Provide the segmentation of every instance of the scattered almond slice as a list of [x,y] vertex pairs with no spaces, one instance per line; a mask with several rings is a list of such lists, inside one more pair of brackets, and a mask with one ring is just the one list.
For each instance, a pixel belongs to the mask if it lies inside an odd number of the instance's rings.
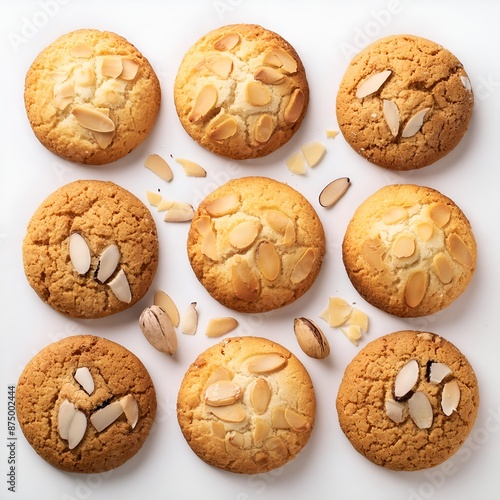
[[330,129],[326,130],[326,137],[330,139],[333,139],[338,135],[339,131],[337,130]]
[[152,154],[147,157],[144,166],[149,169],[155,173],[164,180],[168,182],[173,179],[173,172],[168,164],[160,155],[156,154]]
[[293,173],[298,175],[302,175],[306,173],[306,166],[305,159],[302,152],[296,152],[289,157],[286,162],[287,168]]
[[174,302],[168,294],[161,290],[158,290],[154,293],[153,304],[159,307],[169,316],[172,323],[175,327],[179,326],[180,321],[180,317],[178,309]]
[[318,165],[323,158],[326,153],[326,147],[318,141],[314,141],[309,143],[302,145],[301,149],[304,156],[308,165],[312,168]]
[[351,185],[349,177],[341,177],[329,183],[321,192],[319,196],[319,201],[320,205],[326,208],[333,206],[345,193],[350,186]]
[[333,327],[337,327],[343,325],[347,320],[351,313],[351,307],[343,298],[339,297],[330,297],[328,305],[328,320],[329,326]]
[[361,328],[357,325],[351,325],[347,326],[344,326],[340,328],[341,330],[352,343],[357,346],[358,344],[358,340],[362,338],[362,332]]
[[346,325],[354,325],[359,326],[362,332],[365,333],[368,331],[369,319],[367,314],[357,308],[352,308],[352,311],[346,322]]
[[235,318],[229,317],[219,317],[210,319],[207,325],[205,333],[207,337],[214,338],[219,337],[228,333],[233,330],[238,326],[238,322]]
[[209,203],[206,207],[207,212],[214,217],[218,217],[234,213],[239,207],[240,201],[238,194],[230,194],[214,200]]
[[196,177],[206,177],[207,173],[200,165],[188,159],[176,158],[176,162],[180,164],[183,168],[187,176]]
[[197,303],[193,301],[187,308],[183,316],[180,324],[181,332],[188,335],[193,335],[196,333],[198,324],[198,318]]
[[173,200],[169,200],[165,198],[162,197],[161,200],[157,206],[157,210],[158,212],[162,212],[168,210],[172,208],[175,202]]
[[189,203],[185,202],[179,202],[175,201],[172,205],[167,211],[164,217],[164,222],[186,222],[191,220],[194,216],[194,208]]

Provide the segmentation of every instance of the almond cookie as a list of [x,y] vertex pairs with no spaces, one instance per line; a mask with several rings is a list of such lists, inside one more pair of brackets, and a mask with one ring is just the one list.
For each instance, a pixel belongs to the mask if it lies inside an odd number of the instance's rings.
[[177,417],[182,432],[191,449],[206,463],[231,472],[249,474],[262,473],[280,467],[294,458],[305,446],[313,430],[316,407],[313,385],[305,368],[291,352],[277,343],[258,337],[238,337],[227,339],[203,352],[188,369],[181,384],[177,402]]
[[68,160],[85,164],[101,165],[112,162],[126,155],[143,142],[153,127],[159,110],[161,97],[159,80],[147,59],[129,42],[115,33],[90,29],[82,29],[63,35],[42,51],[27,71],[24,97],[28,118],[36,136],[43,145],[54,153]]
[[197,278],[214,298],[227,307],[238,311],[252,313],[268,311],[282,307],[301,297],[313,284],[320,270],[325,251],[325,236],[322,224],[313,207],[302,195],[286,184],[264,177],[246,177],[232,180],[215,190],[201,202],[192,221],[188,236],[187,246],[189,260]]
[[388,469],[408,471],[421,470],[436,466],[448,459],[459,449],[469,434],[476,419],[479,403],[479,393],[477,380],[474,371],[466,358],[453,344],[433,333],[414,331],[399,331],[374,340],[359,352],[347,367],[338,391],[336,404],[340,426],[354,448],[372,462]]
[[309,90],[304,67],[297,53],[291,45],[278,34],[253,24],[237,24],[221,27],[206,34],[191,47],[184,57],[178,70],[174,86],[175,106],[182,125],[188,134],[203,147],[215,153],[231,159],[244,159],[261,157],[270,154],[288,141],[300,127],[308,106]]
[[96,473],[107,471],[122,465],[139,451],[148,436],[156,414],[156,397],[154,385],[145,367],[135,355],[124,347],[106,339],[89,335],[78,335],[50,344],[33,357],[24,369],[19,379],[16,392],[17,416],[22,430],[29,443],[40,456],[55,467],[69,472]]
[[23,257],[25,274],[30,284],[42,300],[58,311],[75,318],[99,318],[119,312],[131,306],[141,299],[148,289],[156,272],[158,260],[158,241],[155,223],[150,212],[142,202],[131,193],[111,182],[91,180],[82,180],[65,185],[50,195],[39,207],[30,220],[23,243]]
[[386,186],[372,195],[359,206],[348,225],[342,247],[344,265],[351,282],[363,298],[380,309],[400,317],[420,317],[438,312],[454,301],[467,287],[475,271],[477,255],[476,243],[469,221],[460,209],[452,200],[435,190],[427,187],[408,184]]
[[411,35],[395,35],[379,40],[367,47],[353,58],[341,82],[337,97],[336,109],[338,124],[346,140],[356,152],[374,164],[393,170],[413,170],[430,165],[446,155],[457,146],[467,129],[473,109],[473,94],[470,81],[460,61],[446,49],[431,41]]

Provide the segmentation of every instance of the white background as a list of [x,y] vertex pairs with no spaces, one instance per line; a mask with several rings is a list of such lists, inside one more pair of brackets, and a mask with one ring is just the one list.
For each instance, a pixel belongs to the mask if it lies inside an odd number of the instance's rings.
[[[2,0],[0,7],[2,71],[0,218],[0,340],[1,344],[0,425],[0,497],[23,499],[202,499],[232,500],[317,497],[351,499],[500,499],[497,462],[500,446],[500,417],[498,308],[499,300],[499,190],[498,157],[500,98],[499,31],[500,3],[492,1],[290,1],[254,0],[158,1]],[[188,224],[168,224],[155,212],[160,241],[160,265],[149,295],[131,309],[114,317],[90,321],[72,320],[57,313],[40,301],[25,281],[20,250],[27,223],[37,206],[55,189],[76,179],[102,179],[117,182],[147,203],[145,191],[160,189],[165,196],[197,205],[207,193],[230,178],[248,175],[267,175],[286,182],[303,193],[315,206],[327,232],[328,250],[322,272],[312,289],[296,303],[266,315],[232,314],[210,298],[193,276],[184,250]],[[24,364],[44,346],[65,336],[82,333],[98,334],[125,345],[142,359],[154,379],[159,405],[157,419],[151,435],[140,452],[122,467],[106,474],[78,475],[57,471],[36,455],[17,428],[16,494],[7,491],[7,386],[16,383]],[[215,341],[204,336],[204,327],[211,316],[234,315],[241,322],[237,334],[266,336],[286,346],[303,361],[315,384],[318,406],[317,423],[309,443],[296,459],[275,472],[255,476],[235,475],[210,467],[193,455],[180,433],[175,414],[176,394],[183,374],[195,357]],[[346,364],[371,339],[407,327],[438,332],[459,347],[474,366],[480,384],[481,402],[477,423],[462,449],[443,465],[427,471],[408,473],[387,471],[370,463],[354,450],[339,429],[335,408],[336,393]],[[373,166],[355,154],[342,137],[326,139],[325,130],[336,129],[335,93],[351,56],[363,46],[386,34],[409,33],[435,40],[453,52],[464,63],[476,95],[475,108],[469,130],[457,148],[440,162],[418,171],[398,174]],[[110,166],[92,167],[68,163],[45,150],[34,137],[24,111],[23,86],[26,69],[41,50],[64,32],[87,27],[117,32],[136,45],[152,63],[162,83],[162,109],[151,136],[136,151]],[[311,93],[310,109],[300,130],[286,146],[266,158],[242,162],[228,161],[203,150],[186,135],[174,113],[172,85],[183,54],[200,36],[221,25],[240,22],[257,23],[282,35],[296,48],[306,67]],[[340,244],[347,224],[356,206],[379,187],[400,181],[432,186],[455,200],[470,220],[479,246],[477,271],[467,291],[443,312],[423,319],[405,320],[382,313],[360,299],[348,280],[341,262]],[[329,358],[320,362],[306,357],[299,349],[293,333],[293,317],[305,316],[315,320],[331,295],[340,295],[370,314],[370,331],[358,348],[349,343],[340,331],[323,326],[333,348]],[[141,335],[137,319],[157,288],[169,293],[182,312],[190,302],[197,300],[201,318],[198,332],[193,338],[179,334],[179,350],[172,359],[154,350]],[[172,159],[175,179],[168,185],[142,166],[147,154],[188,158],[206,167],[207,179],[187,178]],[[328,148],[323,163],[303,176],[291,175],[284,162],[304,143],[318,139]],[[317,202],[319,192],[332,179],[349,175],[353,186],[333,209],[323,209]]]

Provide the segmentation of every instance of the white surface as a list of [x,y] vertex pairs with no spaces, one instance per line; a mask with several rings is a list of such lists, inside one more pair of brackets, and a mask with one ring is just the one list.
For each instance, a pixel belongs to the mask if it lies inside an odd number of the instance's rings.
[[[0,497],[23,499],[189,499],[210,498],[239,500],[279,498],[300,499],[318,495],[347,499],[418,499],[499,498],[498,451],[500,444],[500,392],[498,388],[498,286],[499,274],[498,115],[500,111],[500,68],[498,63],[500,3],[489,1],[408,1],[398,0],[354,2],[243,0],[172,1],[116,1],[43,0],[19,2],[4,0],[0,3],[2,70],[0,233],[0,321],[2,366],[0,392],[0,450]],[[155,214],[161,245],[160,266],[151,291],[141,302],[127,312],[103,320],[77,321],[62,316],[40,301],[26,281],[22,267],[21,246],[28,219],[44,198],[61,185],[82,178],[109,179],[130,190],[147,204],[145,192],[159,188],[165,195],[197,205],[204,195],[230,178],[253,174],[267,175],[289,183],[308,197],[317,209],[327,232],[328,250],[322,273],[312,289],[296,303],[274,313],[253,316],[231,313],[211,299],[195,279],[187,260],[184,247],[188,224],[165,224],[160,214]],[[476,425],[461,451],[440,467],[423,472],[397,473],[373,465],[353,449],[337,425],[335,395],[345,366],[358,351],[339,331],[324,327],[332,346],[332,355],[322,362],[308,358],[298,348],[292,326],[294,316],[316,318],[331,294],[353,301],[370,315],[370,332],[360,346],[383,334],[406,328],[428,329],[444,336],[460,347],[475,368],[481,389],[481,405]],[[156,424],[142,451],[126,464],[111,473],[85,476],[63,473],[49,466],[32,451],[17,426],[17,478],[15,495],[7,492],[7,386],[16,382],[22,368],[37,351],[59,338],[78,333],[98,334],[118,342],[135,352],[148,367],[156,386],[159,406]],[[204,327],[211,316],[235,315],[240,322],[239,334],[267,336],[290,348],[308,368],[316,389],[318,406],[317,423],[309,444],[297,458],[279,470],[259,476],[234,475],[207,466],[190,451],[181,434],[175,417],[175,400],[181,377],[196,355],[216,341],[204,337]],[[460,145],[442,161],[419,171],[399,174],[373,166],[355,154],[341,136],[327,141],[324,130],[337,127],[334,109],[336,90],[351,55],[365,44],[394,33],[410,33],[430,38],[451,50],[461,60],[469,74],[477,98],[470,128]],[[150,60],[162,82],[163,100],[159,121],[147,141],[129,156],[109,166],[89,167],[68,163],[46,151],[33,136],[23,110],[23,75],[39,51],[64,32],[86,27],[115,31],[133,42]],[[186,135],[176,117],[172,97],[173,80],[184,52],[204,33],[221,25],[237,22],[256,22],[279,33],[296,47],[306,67],[311,89],[310,109],[301,129],[286,147],[266,158],[245,162],[226,161],[203,150]],[[479,246],[478,268],[470,287],[454,304],[440,314],[416,320],[397,319],[374,309],[359,297],[347,279],[341,260],[340,245],[347,222],[359,203],[381,186],[400,181],[432,186],[455,200],[471,221]],[[137,321],[142,308],[151,302],[154,289],[163,289],[173,297],[182,312],[192,300],[199,303],[200,321],[197,336],[179,336],[179,353],[172,359],[154,350],[142,336]],[[186,178],[172,159],[176,178],[168,186],[142,166],[149,153],[188,158],[202,164],[210,174],[204,179]],[[311,139],[323,142],[329,148],[323,162],[304,176],[291,175],[284,164],[289,155]],[[329,180],[348,175],[353,186],[332,210],[321,209],[316,197]]]

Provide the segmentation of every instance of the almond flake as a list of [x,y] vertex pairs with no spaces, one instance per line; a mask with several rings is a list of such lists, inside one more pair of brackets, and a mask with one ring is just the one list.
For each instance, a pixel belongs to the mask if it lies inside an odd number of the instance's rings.
[[287,168],[293,173],[298,175],[302,175],[306,173],[306,169],[305,158],[301,152],[296,152],[289,157],[286,162]]
[[119,402],[122,408],[126,418],[128,422],[132,429],[134,429],[138,421],[139,415],[139,408],[136,400],[130,393],[119,400]]
[[271,418],[271,422],[272,428],[277,429],[289,429],[290,425],[285,416],[285,407],[277,406],[272,409]]
[[393,248],[393,253],[395,257],[401,259],[411,257],[415,253],[416,249],[416,245],[414,237],[410,235],[401,235],[395,240]]
[[212,421],[211,423],[212,431],[215,436],[220,439],[225,439],[226,433],[226,432],[224,424],[218,421]]
[[255,70],[254,75],[254,79],[259,81],[265,84],[278,84],[283,82],[285,75],[278,70],[270,67],[265,66],[261,66]]
[[313,248],[308,248],[302,255],[296,263],[291,273],[290,280],[293,284],[297,284],[301,282],[308,277],[313,267],[316,260],[316,254]]
[[284,414],[285,419],[293,430],[300,432],[302,432],[310,430],[311,426],[307,419],[302,415],[286,407]]
[[160,212],[166,211],[170,209],[174,206],[175,202],[174,200],[170,200],[162,197],[160,202],[159,202],[157,207],[157,211]]
[[190,203],[184,202],[174,202],[171,207],[167,211],[164,217],[164,222],[186,222],[192,220],[195,214],[194,209]]
[[363,334],[361,327],[358,325],[351,324],[351,325],[341,327],[341,330],[344,334],[353,344],[357,346],[358,344],[358,340],[362,338],[362,332]]
[[364,260],[374,269],[378,271],[385,271],[385,264],[383,259],[386,249],[384,245],[379,236],[376,237],[376,238],[365,240],[362,247],[362,252]]
[[361,99],[378,91],[390,76],[392,72],[391,70],[386,70],[379,73],[374,74],[364,81],[357,89],[356,93],[356,97]]
[[218,260],[217,242],[215,233],[210,227],[210,231],[202,236],[201,245],[201,251],[203,255],[214,261]]
[[250,302],[258,300],[260,293],[260,287],[259,280],[246,261],[240,261],[231,267],[231,275],[230,275],[232,287],[237,298]]
[[312,168],[318,165],[323,158],[326,152],[326,147],[318,141],[314,141],[309,143],[308,143],[301,146],[302,154],[303,152],[305,158],[308,165]]
[[385,407],[386,415],[392,420],[396,423],[402,423],[406,418],[405,405],[392,399],[387,399],[385,402]]
[[211,125],[213,126],[208,129],[207,134],[210,139],[214,141],[222,141],[231,137],[236,134],[238,129],[238,125],[235,119],[231,117],[225,115]]
[[470,250],[463,240],[456,233],[451,233],[447,239],[447,246],[450,253],[454,260],[465,266],[472,268],[474,265],[474,259],[472,254]]
[[419,368],[417,360],[411,360],[403,366],[397,375],[394,384],[394,396],[396,400],[400,400],[406,397],[414,387],[418,381],[419,373]]
[[218,217],[236,212],[239,207],[240,203],[239,194],[230,194],[214,200],[209,203],[206,207],[207,212],[214,217]]
[[242,394],[242,390],[238,385],[231,381],[226,380],[222,380],[214,383],[207,387],[205,394],[205,402],[207,405],[219,407],[233,404],[241,398]]
[[104,76],[108,76],[112,78],[117,78],[122,73],[123,69],[122,59],[120,57],[112,56],[107,56],[102,59],[101,68],[101,72]]
[[426,108],[413,115],[407,123],[403,131],[401,136],[404,138],[412,137],[420,130],[423,124],[424,119],[430,108]]
[[85,414],[81,411],[76,411],[76,412],[70,423],[68,430],[68,445],[69,449],[74,449],[82,440],[87,428],[87,418]]
[[283,235],[285,234],[285,231],[288,225],[291,220],[287,215],[282,212],[278,210],[271,209],[266,211],[265,215],[266,219],[272,228],[280,234]]
[[75,232],[70,234],[69,241],[69,254],[71,262],[75,270],[78,274],[83,275],[87,273],[90,268],[91,262],[91,255],[89,247],[85,240],[80,234]]
[[98,145],[101,149],[106,149],[111,143],[114,137],[115,133],[114,131],[108,133],[93,131],[93,135]]
[[238,322],[235,318],[229,317],[219,317],[210,319],[207,325],[205,333],[207,337],[214,338],[219,337],[228,333],[233,330],[238,326]]
[[444,284],[448,284],[453,280],[454,274],[454,269],[452,263],[446,254],[440,253],[433,258],[433,262],[436,273],[440,281]]
[[92,424],[99,433],[110,425],[123,414],[124,410],[122,406],[119,401],[114,401],[108,405],[99,410],[98,410],[91,415],[90,420]]
[[205,406],[206,410],[210,412],[214,415],[221,420],[232,423],[240,423],[245,419],[246,415],[244,411],[241,406],[237,403],[231,405],[223,406],[215,407],[217,406]]
[[247,84],[245,91],[246,100],[250,105],[255,106],[264,106],[268,104],[271,100],[271,95],[269,91],[262,83],[256,81],[252,81]]
[[326,137],[330,139],[334,139],[338,134],[339,132],[338,130],[334,130],[328,129],[330,130],[326,130]]
[[229,234],[229,241],[232,246],[237,249],[241,250],[247,248],[254,242],[257,237],[260,230],[260,223],[253,221],[245,221],[235,226]]
[[452,380],[444,385],[442,396],[441,405],[442,409],[446,416],[450,416],[457,408],[460,401],[460,389],[457,380]]
[[352,309],[350,305],[343,298],[339,297],[330,297],[328,304],[328,322],[329,326],[334,327],[340,326],[344,324],[351,314]]
[[183,168],[187,176],[196,177],[206,177],[207,173],[201,166],[194,162],[190,160],[180,158],[176,158],[176,162],[180,164]]
[[178,326],[180,322],[180,316],[177,307],[174,302],[168,294],[161,290],[158,290],[154,292],[153,304],[161,308],[170,318],[174,327]]
[[90,371],[87,367],[79,367],[75,372],[74,376],[75,380],[79,383],[87,394],[91,395],[94,390],[94,381]]
[[421,429],[427,429],[432,426],[433,418],[433,412],[431,404],[426,394],[420,391],[415,392],[408,402],[409,408],[409,413],[412,419],[417,426]]
[[64,399],[61,404],[59,408],[58,417],[58,431],[61,438],[67,440],[70,424],[77,412],[77,410],[73,404],[66,399]]
[[192,110],[188,117],[190,122],[197,122],[203,119],[215,106],[217,102],[218,96],[216,87],[212,84],[208,84],[203,87],[198,94],[196,99]]
[[349,177],[341,177],[329,183],[321,192],[319,196],[319,201],[320,205],[326,208],[333,206],[345,193],[350,186],[351,185]]
[[281,271],[281,259],[275,247],[272,243],[263,240],[259,245],[256,251],[255,257],[257,265],[264,278],[270,281],[274,281],[279,275]]
[[431,362],[429,368],[428,376],[429,382],[435,385],[439,384],[443,381],[445,377],[446,377],[453,372],[450,367],[444,363],[438,362]]
[[266,380],[262,378],[258,378],[252,386],[250,396],[250,400],[254,409],[257,414],[261,415],[267,410],[272,394],[271,388]]
[[256,356],[251,359],[247,367],[249,372],[255,374],[266,374],[275,372],[282,369],[286,366],[287,362],[287,358],[281,354],[275,353],[269,353]]
[[255,444],[258,444],[265,440],[270,433],[271,427],[267,421],[261,418],[255,418],[254,421],[253,440]]
[[99,259],[97,272],[96,277],[97,281],[101,283],[105,283],[112,275],[115,271],[119,263],[120,259],[120,251],[116,245],[112,244],[106,248],[102,254]]
[[97,132],[113,132],[115,129],[115,125],[113,121],[99,110],[90,106],[78,105],[73,107],[72,112],[78,123],[85,128]]
[[403,207],[395,206],[397,207],[393,207],[385,212],[382,217],[382,220],[385,224],[390,225],[394,224],[408,218],[408,211]]
[[193,335],[196,333],[198,324],[198,319],[197,302],[192,302],[186,309],[184,314],[180,323],[181,333],[189,335]]
[[429,216],[438,228],[443,228],[449,221],[451,217],[451,210],[449,206],[443,203],[437,203],[432,205],[429,209]]
[[406,304],[410,307],[417,307],[422,301],[425,295],[427,289],[428,283],[428,276],[427,271],[419,270],[412,273],[409,277],[406,284],[405,289],[405,298]]
[[262,143],[266,143],[271,136],[274,130],[274,124],[272,116],[267,114],[263,114],[255,121],[254,128],[254,138],[257,142]]
[[239,34],[235,33],[230,33],[225,35],[218,40],[214,43],[214,49],[221,51],[229,51],[233,49],[239,43],[240,39]]
[[132,300],[132,296],[129,283],[124,271],[121,269],[115,277],[108,284],[116,298],[121,301],[129,304]]
[[161,194],[157,192],[147,191],[146,195],[149,203],[154,206],[158,206],[162,199],[162,195]]
[[421,222],[416,225],[415,229],[417,233],[419,238],[424,241],[429,241],[433,235],[434,231],[432,224],[431,224],[427,222]]
[[173,172],[168,164],[160,155],[156,154],[150,154],[146,159],[144,166],[152,171],[158,175],[159,177],[168,182],[172,180],[173,176]]
[[223,366],[221,366],[218,368],[212,373],[207,382],[207,387],[212,384],[220,380],[232,380],[232,379],[234,375],[229,369]]
[[292,94],[288,103],[285,108],[284,113],[284,121],[288,124],[293,124],[297,122],[301,115],[304,109],[306,101],[303,91],[299,89],[295,89]]
[[119,75],[121,79],[128,81],[133,81],[136,76],[138,72],[141,63],[137,60],[126,57],[122,57],[122,65],[123,69],[120,75]]
[[279,67],[287,73],[291,74],[297,72],[297,63],[294,57],[284,50],[280,48],[273,48],[270,52],[266,53],[263,59],[263,62],[272,66]]
[[383,99],[383,111],[386,122],[389,127],[391,134],[395,137],[397,136],[399,129],[400,120],[398,107],[395,102],[389,100]]
[[354,325],[359,327],[363,333],[367,332],[368,330],[369,319],[366,313],[356,308],[352,308],[352,311],[346,322],[346,325]]
[[232,71],[233,65],[233,60],[229,57],[220,56],[216,55],[217,56],[210,56],[205,59],[205,64],[207,68],[218,76],[223,79],[227,79]]

